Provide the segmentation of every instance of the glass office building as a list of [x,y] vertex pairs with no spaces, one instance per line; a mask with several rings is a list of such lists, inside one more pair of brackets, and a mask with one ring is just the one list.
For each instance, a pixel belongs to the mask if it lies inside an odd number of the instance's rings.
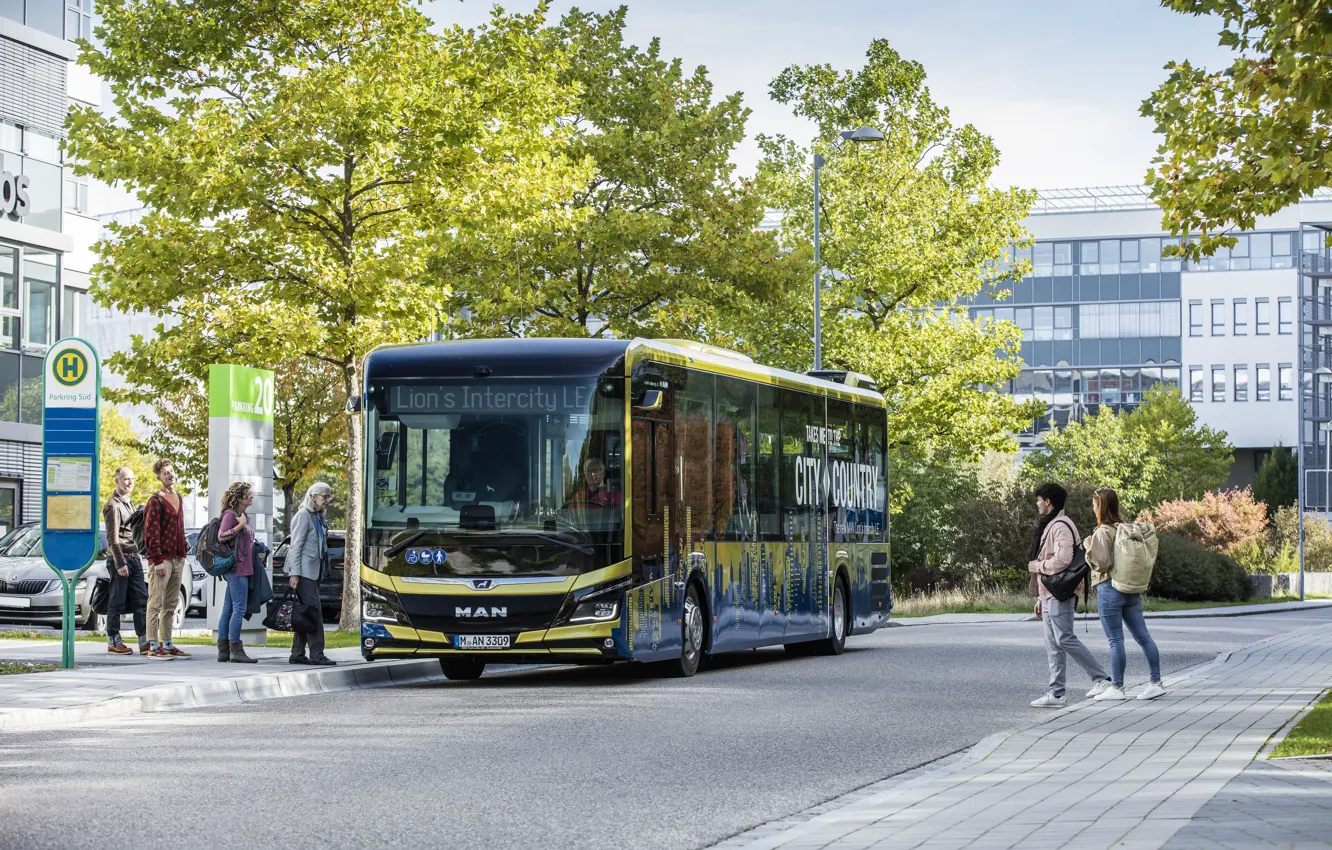
[[1037,242],[1019,255],[1032,263],[1032,273],[1003,294],[987,289],[968,302],[972,315],[1015,322],[1023,332],[1021,375],[997,391],[1044,402],[1045,410],[1019,437],[1025,448],[1039,446],[1045,432],[1103,409],[1132,410],[1155,383],[1179,386],[1205,423],[1226,431],[1238,452],[1230,483],[1249,484],[1260,461],[1276,444],[1296,445],[1296,303],[1303,222],[1332,218],[1332,196],[1319,195],[1278,215],[1261,219],[1251,232],[1237,233],[1237,244],[1195,264],[1161,257],[1173,240],[1161,231],[1161,215],[1141,186],[1044,191],[1026,223]]
[[89,183],[67,169],[63,150],[64,122],[72,101],[97,105],[101,83],[73,63],[78,51],[76,40],[92,37],[93,0],[0,0],[0,167],[0,534],[22,522],[40,519],[42,383],[41,370],[44,353],[58,338],[85,332],[89,314],[88,283],[99,222],[89,214]]

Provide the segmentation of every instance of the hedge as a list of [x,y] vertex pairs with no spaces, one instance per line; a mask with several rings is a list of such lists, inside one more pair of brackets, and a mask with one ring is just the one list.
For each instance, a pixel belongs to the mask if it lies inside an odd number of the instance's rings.
[[1229,556],[1204,547],[1181,535],[1161,531],[1158,535],[1159,550],[1149,589],[1152,596],[1183,601],[1245,601],[1252,596],[1252,586],[1242,565]]

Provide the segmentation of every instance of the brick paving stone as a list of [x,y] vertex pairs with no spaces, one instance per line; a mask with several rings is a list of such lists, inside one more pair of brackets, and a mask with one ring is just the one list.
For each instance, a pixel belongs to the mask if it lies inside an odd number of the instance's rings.
[[1253,760],[1270,738],[1332,683],[1332,626],[1319,626],[1265,640],[1185,677],[1167,681],[1168,695],[1152,702],[1081,703],[1057,713],[1041,724],[979,745],[976,752],[937,771],[857,797],[840,809],[834,800],[822,813],[783,829],[736,836],[723,844],[729,850],[841,848],[845,850],[895,850],[901,848],[1134,848],[1332,847],[1332,760],[1312,767]]

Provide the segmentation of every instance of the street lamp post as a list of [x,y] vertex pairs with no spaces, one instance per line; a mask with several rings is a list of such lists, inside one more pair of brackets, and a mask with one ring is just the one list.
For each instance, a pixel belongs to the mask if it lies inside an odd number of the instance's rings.
[[[813,370],[820,370],[822,366],[821,335],[821,285],[820,200],[819,173],[826,160],[821,154],[815,153],[813,159],[814,225],[814,233],[813,237],[815,270],[814,281],[814,349]],[[862,143],[884,142],[886,138],[882,132],[872,127],[865,126],[856,130],[842,131],[838,134],[845,142]],[[835,146],[833,150],[840,150],[840,146]]]

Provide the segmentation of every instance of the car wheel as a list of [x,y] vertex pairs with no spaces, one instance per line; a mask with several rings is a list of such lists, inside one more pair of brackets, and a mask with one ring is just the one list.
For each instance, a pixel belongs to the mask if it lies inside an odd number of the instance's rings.
[[691,582],[688,587],[684,602],[681,621],[682,637],[682,652],[680,658],[666,663],[665,668],[669,675],[682,678],[693,676],[699,669],[704,647],[704,612],[699,602],[698,586]]
[[440,663],[443,674],[447,679],[464,681],[479,679],[484,671],[486,663],[471,659],[441,658]]
[[821,655],[839,655],[844,651],[846,639],[851,620],[850,597],[843,577],[839,574],[835,582],[832,612],[832,636],[814,643],[815,651]]
[[79,629],[87,631],[98,631],[102,624],[102,617],[94,611],[90,611],[86,620],[78,626]]

